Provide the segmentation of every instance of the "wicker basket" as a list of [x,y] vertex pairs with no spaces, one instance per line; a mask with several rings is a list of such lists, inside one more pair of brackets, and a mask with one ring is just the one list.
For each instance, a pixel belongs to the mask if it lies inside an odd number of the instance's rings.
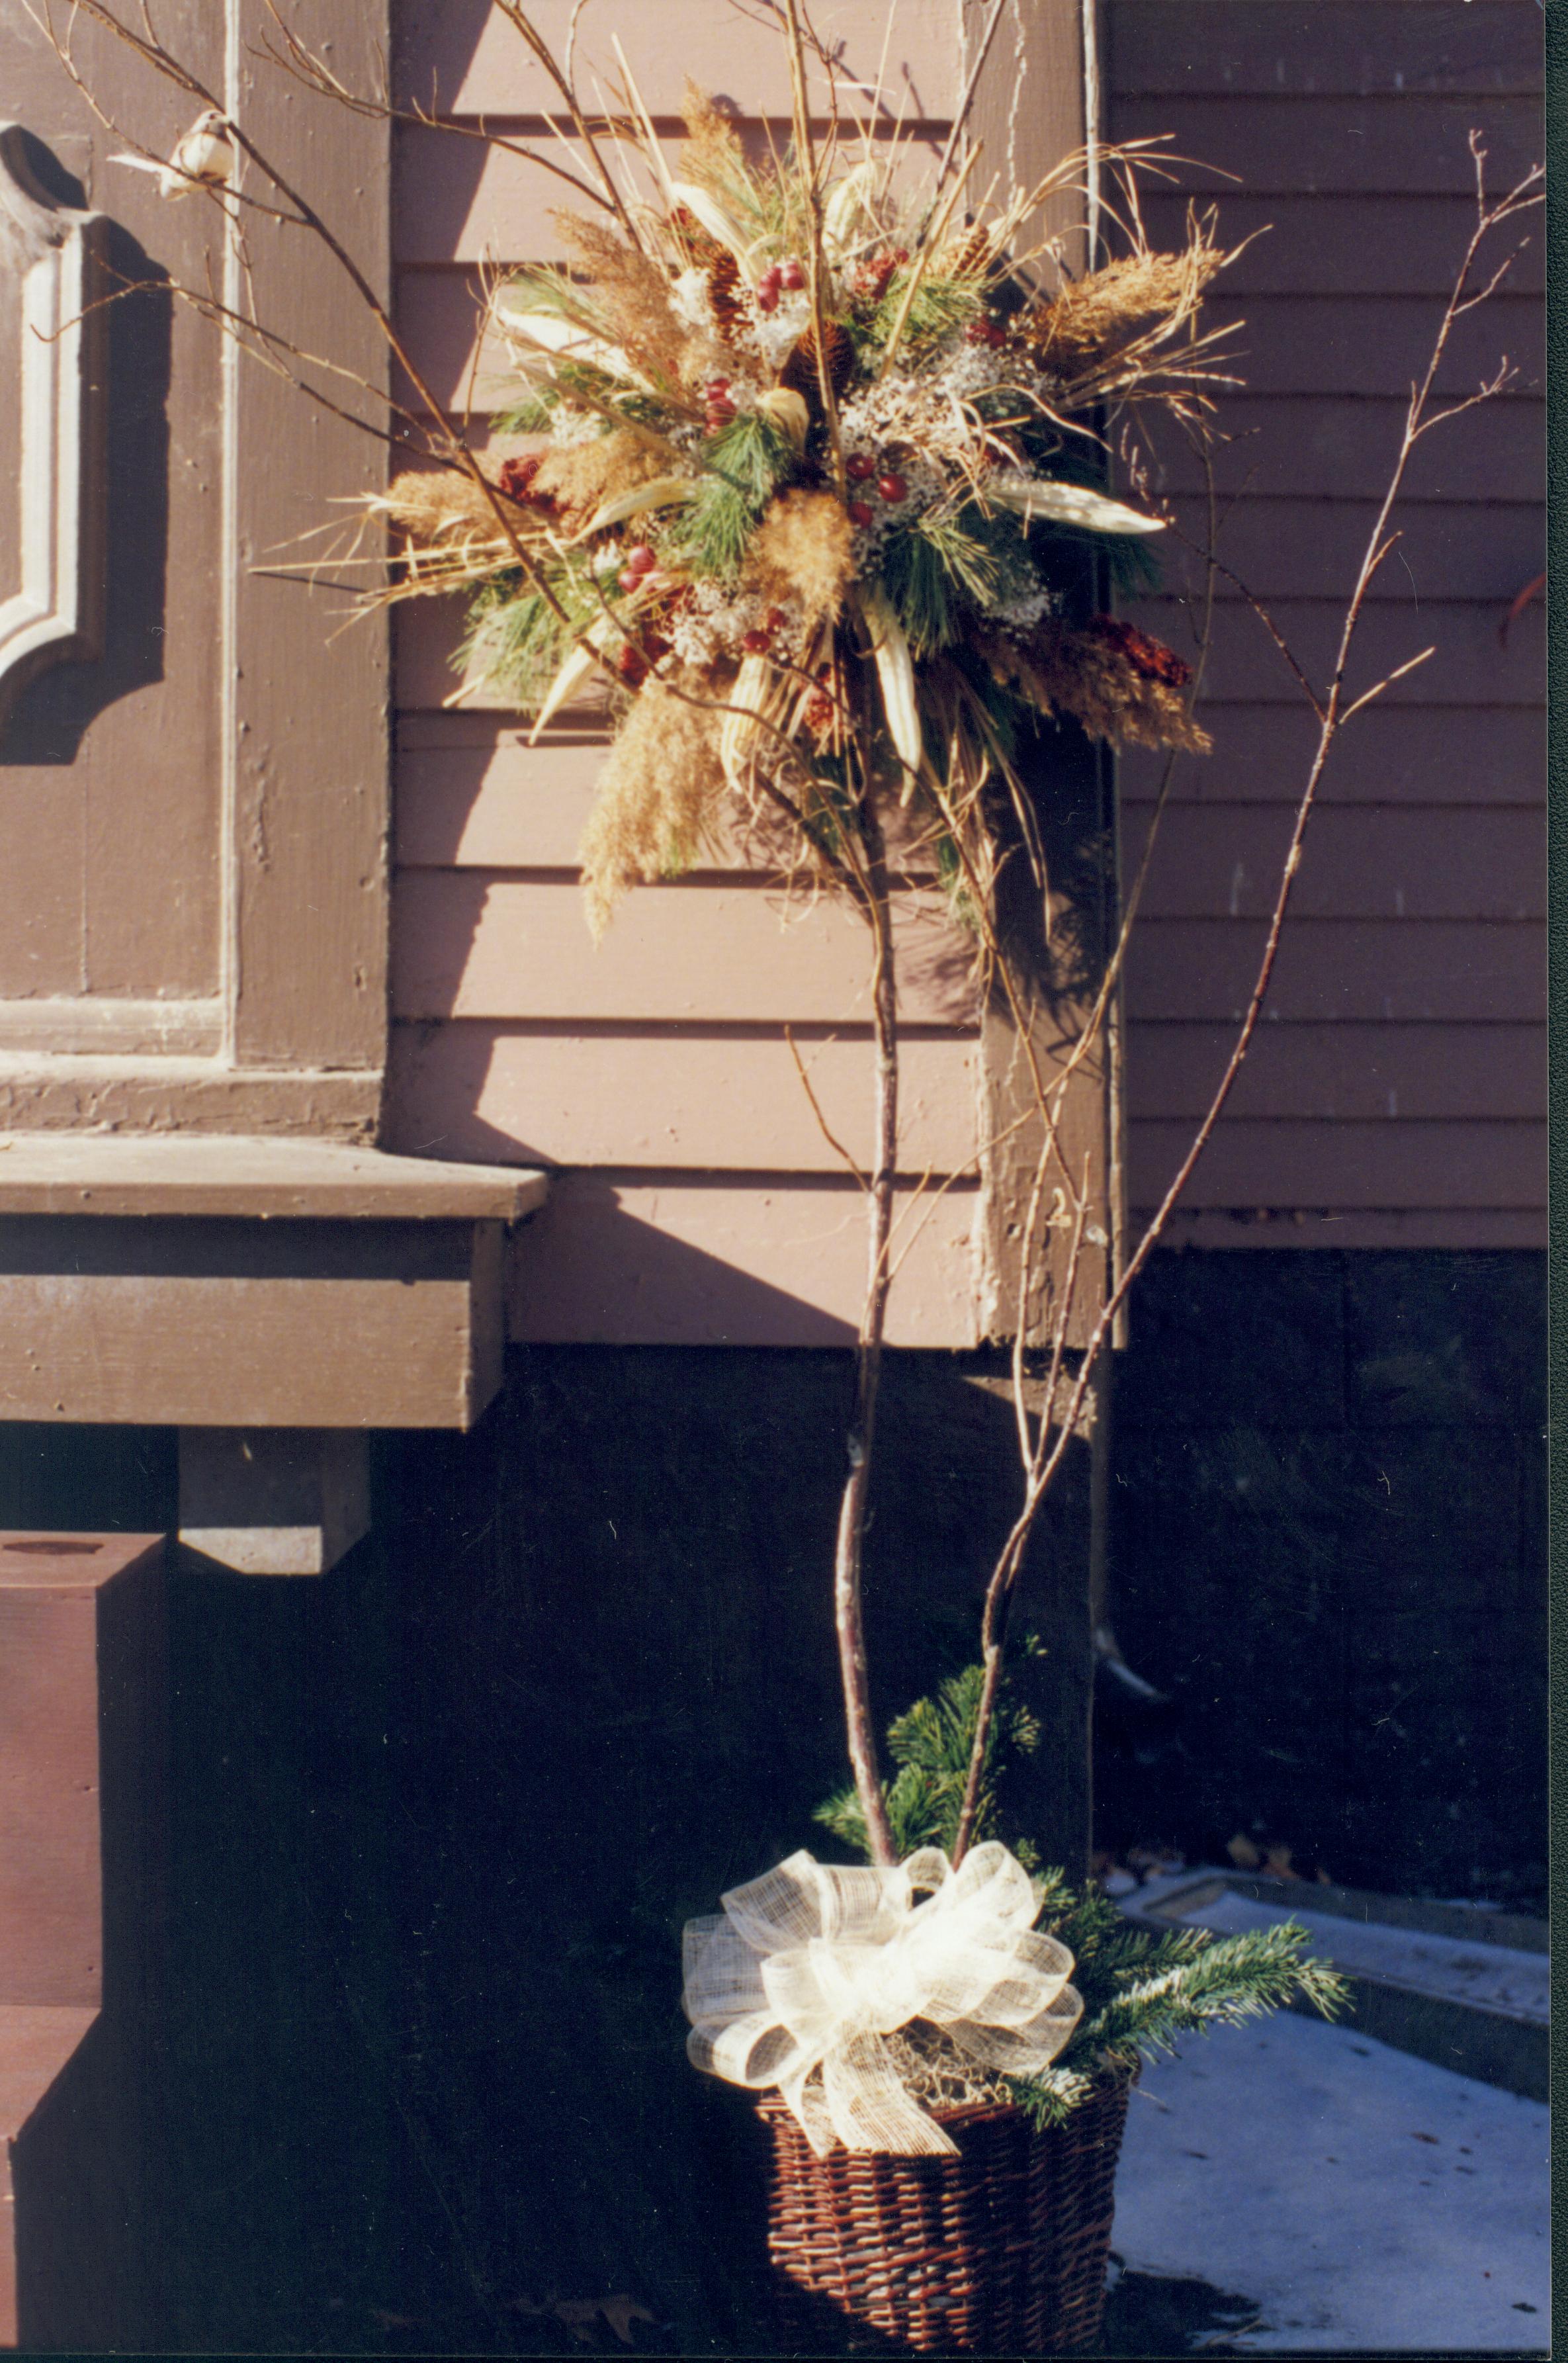
[[820,2328],[824,2305],[882,2335],[867,2342],[878,2349],[1022,2357],[1076,2353],[1094,2344],[1102,2324],[1116,2166],[1129,2104],[1126,2080],[1106,2079],[1059,2128],[1037,2134],[1020,2111],[1005,2103],[933,2112],[960,2146],[958,2157],[898,2157],[836,2150],[819,2160],[782,2102],[771,2096],[758,2106],[773,2139],[768,2244],[790,2352],[812,2354],[812,2322]]

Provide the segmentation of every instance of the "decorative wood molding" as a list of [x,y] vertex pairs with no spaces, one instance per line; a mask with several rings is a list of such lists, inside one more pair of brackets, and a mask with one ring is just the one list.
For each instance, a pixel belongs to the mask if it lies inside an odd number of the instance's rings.
[[82,995],[0,1000],[0,1052],[24,1052],[33,1056],[212,1057],[221,1050],[225,1007],[218,998],[151,1000]]
[[380,1071],[290,1070],[237,1070],[224,1057],[74,1055],[46,1049],[32,1054],[0,1050],[0,1133],[60,1136],[83,1131],[98,1139],[116,1132],[163,1135],[186,1131],[197,1135],[304,1136],[326,1141],[368,1143],[375,1137],[380,1120],[381,1081]]
[[20,330],[17,383],[0,397],[19,417],[19,585],[0,603],[0,724],[21,688],[40,671],[62,660],[92,659],[100,654],[103,625],[105,313],[94,307],[100,283],[105,216],[57,204],[29,169],[21,126],[0,124],[0,302],[15,307]]

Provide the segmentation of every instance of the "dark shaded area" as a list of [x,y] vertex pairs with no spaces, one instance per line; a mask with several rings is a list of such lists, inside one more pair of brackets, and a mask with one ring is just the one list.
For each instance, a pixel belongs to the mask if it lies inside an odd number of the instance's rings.
[[[818,1839],[810,1809],[843,1778],[826,1576],[851,1367],[846,1352],[578,1348],[516,1354],[504,1395],[476,1433],[381,1439],[375,1533],[323,1581],[255,1581],[187,1561],[171,1581],[172,1809],[167,1995],[158,2045],[164,2153],[143,2184],[161,2346],[171,2351],[575,2353],[641,2351],[713,2355],[785,2352],[763,2254],[765,2137],[743,2095],[696,2077],[684,2059],[679,1928],[729,1884]],[[967,1381],[977,1358],[891,1357],[868,1585],[882,1720],[972,1653],[977,1589],[1017,1487],[1008,1403]],[[1074,1469],[1020,1604],[1050,1652],[1028,1674],[1048,1735],[1025,1808],[1048,1850],[1081,1866],[1088,1836],[1087,1472]],[[175,1522],[173,1438],[155,1432],[13,1427],[0,1432],[0,1524],[167,1527]]]
[[1292,1847],[1297,1868],[1387,1892],[1482,1895],[1530,1907],[1545,1894],[1545,1259],[1533,1253],[1238,1252],[1157,1258],[1136,1301],[1131,1348],[1116,1370],[1111,1547],[1115,1631],[1129,1660],[1172,1702],[1152,1711],[1107,1698],[1098,1734],[1097,1840],[1109,1847],[1169,1841],[1196,1859],[1217,1859],[1237,1832]]
[[1156,2275],[1125,2269],[1113,2252],[1110,2288],[1099,2352],[1111,2356],[1164,2357],[1199,2352],[1209,2355],[1233,2355],[1248,2351],[1231,2345],[1227,2335],[1261,2325],[1258,2309],[1248,2298],[1222,2291],[1198,2278]]
[[[375,1533],[324,1581],[258,1581],[186,1566],[171,1583],[173,1747],[169,1985],[159,2048],[165,2158],[142,2187],[168,2351],[769,2354],[867,2351],[829,2324],[792,2348],[777,2330],[763,2253],[764,2136],[743,2096],[690,2073],[678,2005],[679,1924],[734,1881],[814,1836],[810,1808],[841,1777],[825,1574],[847,1354],[562,1348],[515,1352],[505,1393],[476,1433],[381,1440]],[[1101,1713],[1100,1835],[1170,1838],[1207,1853],[1254,1821],[1340,1875],[1386,1889],[1528,1886],[1539,1845],[1540,1265],[1535,1258],[1246,1253],[1164,1258],[1149,1274],[1117,1387],[1114,1601],[1118,1634],[1133,1665],[1172,1694],[1151,1725]],[[868,1603],[884,1717],[969,1652],[977,1584],[1014,1483],[1008,1406],[968,1381],[982,1359],[900,1354],[892,1358]],[[0,1524],[159,1529],[175,1522],[173,1437],[156,1431],[0,1427]],[[1087,1470],[1074,1470],[1022,1604],[1051,1652],[1032,1675],[1050,1736],[1031,1807],[1049,1850],[1069,1858],[1082,1840]],[[1105,2352],[1215,2352],[1236,2321],[1223,2294],[1125,2275],[1111,2296]]]

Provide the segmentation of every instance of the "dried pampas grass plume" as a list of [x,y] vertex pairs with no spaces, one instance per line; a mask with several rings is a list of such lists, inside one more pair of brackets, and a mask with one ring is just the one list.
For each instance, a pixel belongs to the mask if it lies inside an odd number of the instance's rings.
[[568,520],[575,523],[592,515],[609,495],[627,492],[668,473],[668,455],[631,428],[615,428],[593,440],[548,449],[532,480],[535,490],[549,496]]
[[854,571],[853,531],[845,510],[833,494],[795,489],[770,504],[752,541],[750,556],[758,589],[780,601],[792,596],[801,602],[809,626],[836,621]]
[[692,333],[672,308],[668,277],[657,262],[613,228],[563,209],[551,216],[591,282],[588,296],[608,336],[646,382],[672,388],[681,385]]
[[[414,543],[429,547],[478,535],[487,541],[504,540],[496,515],[484,493],[467,473],[445,468],[404,471],[393,478],[384,499],[385,513]],[[515,519],[522,515],[520,507],[497,488],[504,512]]]
[[1078,280],[1069,282],[1031,316],[1025,335],[1043,366],[1063,378],[1075,379],[1099,368],[1134,344],[1162,344],[1196,315],[1208,284],[1229,258],[1214,243],[1204,224],[1193,222],[1186,247],[1174,253],[1142,250],[1117,260]]
[[587,919],[595,941],[601,940],[620,899],[634,885],[676,875],[691,866],[710,835],[715,805],[725,791],[718,749],[720,719],[711,708],[675,695],[657,679],[649,679],[637,696],[603,766],[595,803],[584,830],[579,855]]
[[686,83],[680,112],[687,136],[679,160],[679,177],[721,199],[745,171],[743,149],[732,120],[716,105],[712,97],[689,78]]
[[1023,646],[1013,640],[989,641],[986,653],[997,681],[1021,689],[1043,716],[1063,715],[1077,722],[1089,738],[1115,744],[1208,753],[1212,738],[1193,718],[1185,692],[1191,671],[1172,649],[1116,618],[1100,616],[1081,628],[1061,630]]

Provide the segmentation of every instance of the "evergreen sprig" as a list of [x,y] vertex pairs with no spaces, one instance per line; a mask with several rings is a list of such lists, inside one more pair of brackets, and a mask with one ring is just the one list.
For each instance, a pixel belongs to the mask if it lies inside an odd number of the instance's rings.
[[743,412],[706,441],[701,452],[704,470],[683,513],[676,557],[692,574],[729,579],[737,575],[757,523],[774,494],[792,471],[795,455],[788,438],[760,411]]
[[[950,1852],[955,1843],[983,1684],[983,1668],[974,1665],[945,1681],[935,1698],[920,1700],[889,1726],[887,1746],[899,1771],[885,1792],[894,1838],[900,1858],[927,1845]],[[997,1715],[982,1782],[980,1828],[996,1817],[994,1767],[999,1748],[1008,1757],[1032,1755],[1042,1736],[1037,1720],[1016,1698],[1003,1698]],[[848,1845],[868,1855],[863,1812],[852,1784],[818,1807],[813,1817]],[[1018,1858],[1032,1869],[1039,1858],[1025,1838]]]
[[[1348,1989],[1337,1971],[1307,1953],[1310,1934],[1294,1920],[1224,1936],[1190,1925],[1156,1931],[1135,1925],[1097,1885],[1076,1886],[1059,1868],[1036,1873],[1037,1929],[1058,1939],[1075,1957],[1071,1981],[1085,2005],[1076,2031],[1058,2059],[1038,2078],[1008,2080],[1020,2106],[1038,2128],[1060,2124],[1106,2075],[1132,2077],[1141,2059],[1174,2050],[1176,2036],[1265,2014],[1300,1995],[1328,2018],[1343,2007]],[[923,1845],[952,1846],[982,1689],[982,1668],[974,1665],[944,1682],[935,1699],[921,1700],[889,1726],[889,1747],[899,1771],[884,1794],[900,1858]],[[976,1826],[977,1840],[1001,1836],[1026,1868],[1036,1869],[1039,1854],[1027,1839],[1003,1829],[999,1803],[1010,1758],[1033,1753],[1041,1736],[1037,1720],[1012,1696],[1005,1677]],[[852,1788],[819,1806],[815,1818],[867,1855],[864,1820]]]

